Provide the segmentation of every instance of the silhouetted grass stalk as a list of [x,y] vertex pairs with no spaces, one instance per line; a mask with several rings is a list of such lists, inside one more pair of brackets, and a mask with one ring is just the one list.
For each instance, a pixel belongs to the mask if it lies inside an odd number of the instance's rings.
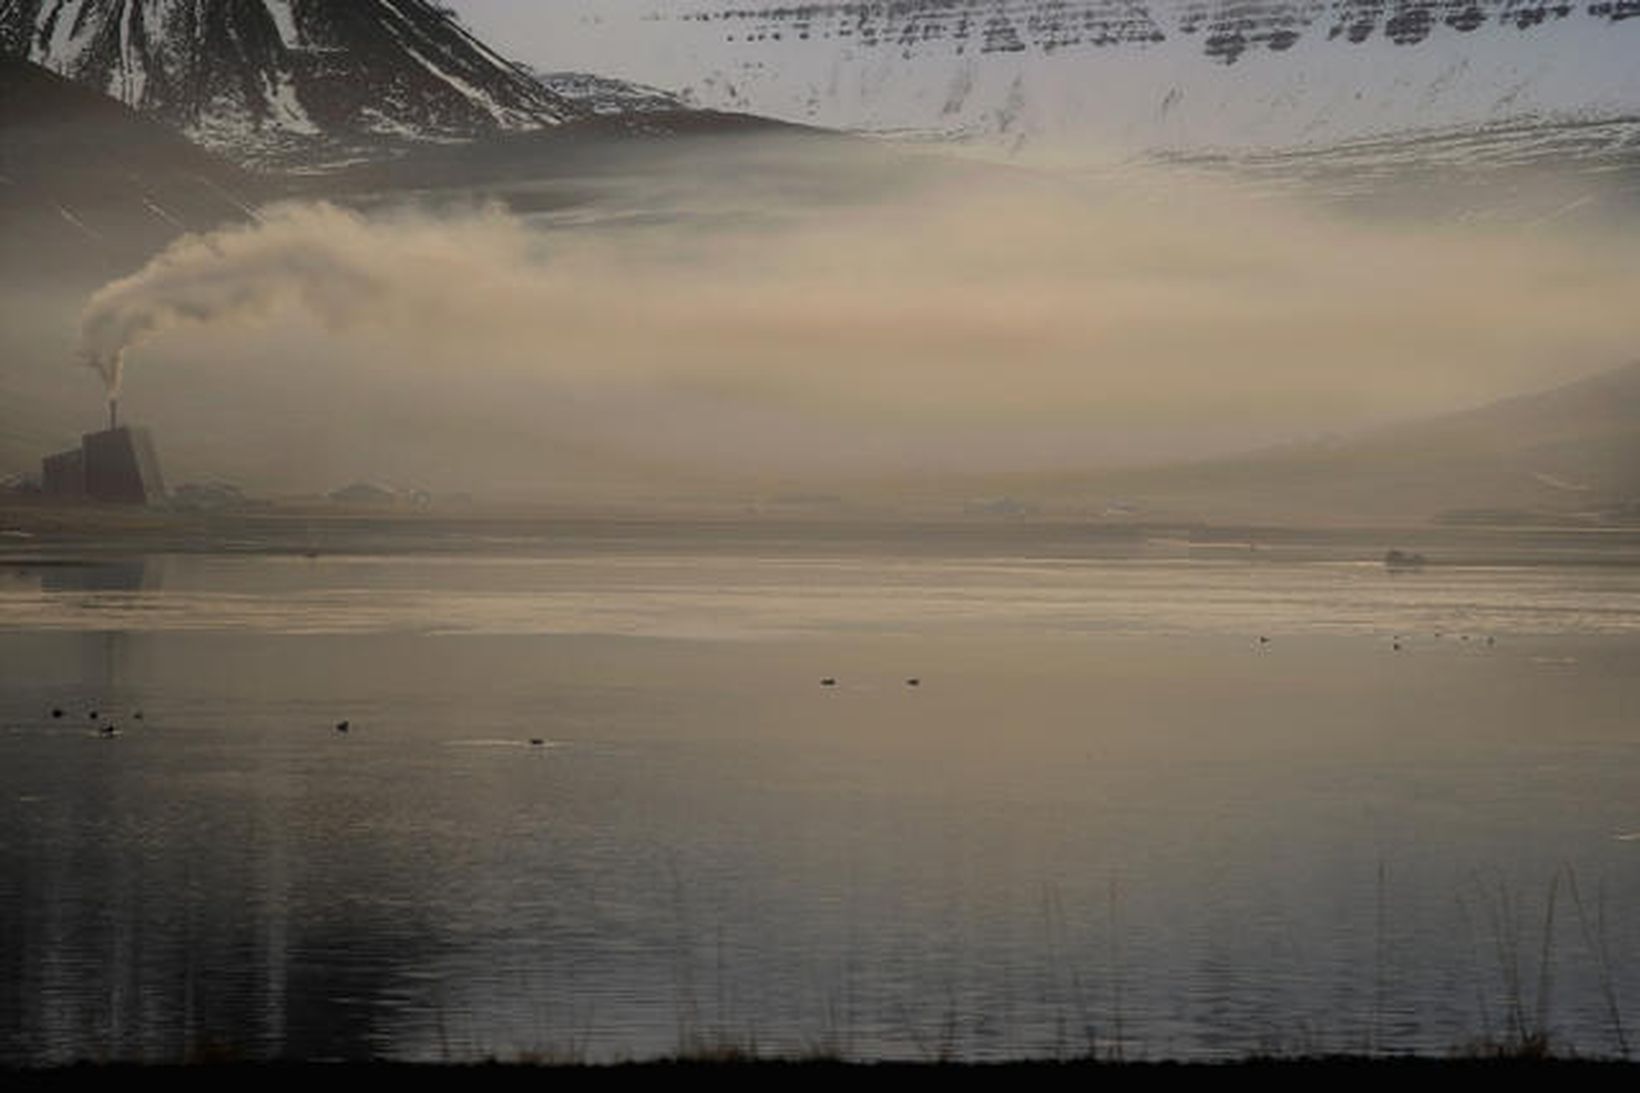
[[[1051,985],[1055,994],[1059,994],[1059,986],[1054,969],[1064,964],[1069,981],[1071,1001],[1082,1037],[1087,1058],[1099,1057],[1098,1029],[1092,1017],[1084,982],[1075,960],[1062,960],[1059,954],[1066,940],[1066,917],[1057,885],[1049,884],[1044,886],[1044,914],[1048,935]],[[1062,1005],[1056,1015],[1056,1037],[1055,1054],[1061,1058],[1066,1057],[1065,1014]]]
[[1494,1039],[1490,1008],[1484,984],[1475,924],[1467,902],[1460,891],[1455,900],[1467,937],[1476,1008],[1481,1020],[1481,1037],[1483,1042],[1490,1042]]
[[1483,887],[1485,909],[1492,936],[1506,1010],[1505,1036],[1502,1042],[1493,1042],[1489,1032],[1480,1045],[1485,1052],[1523,1058],[1542,1058],[1551,1055],[1551,1005],[1553,989],[1554,933],[1562,870],[1557,868],[1550,877],[1537,956],[1536,992],[1529,1001],[1525,989],[1526,976],[1522,964],[1522,916],[1518,898],[1511,893],[1506,882],[1500,878],[1494,890]]
[[1109,943],[1109,962],[1112,973],[1112,1017],[1114,1028],[1113,1057],[1117,1062],[1124,1059],[1124,972],[1121,952],[1118,889],[1117,877],[1113,872],[1108,883]]
[[1605,889],[1603,878],[1597,885],[1596,898],[1596,912],[1592,925],[1576,880],[1575,872],[1568,865],[1566,872],[1569,890],[1578,919],[1581,934],[1595,964],[1598,983],[1620,1056],[1628,1060],[1630,1052],[1612,972],[1612,962],[1607,939]]
[[1552,952],[1554,933],[1555,915],[1562,873],[1558,869],[1552,874],[1546,906],[1539,957],[1539,975],[1537,997],[1535,1034],[1541,1041],[1546,1052],[1550,1033],[1549,1017],[1553,980]]
[[1371,1021],[1369,1029],[1368,1053],[1380,1053],[1383,1049],[1383,1017],[1386,1003],[1387,985],[1386,962],[1386,929],[1387,911],[1386,906],[1387,866],[1381,855],[1377,864],[1375,895],[1374,983]]

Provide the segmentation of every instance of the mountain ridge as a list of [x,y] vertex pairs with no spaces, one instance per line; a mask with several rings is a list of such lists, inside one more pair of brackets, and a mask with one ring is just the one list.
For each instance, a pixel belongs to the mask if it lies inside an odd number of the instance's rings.
[[638,16],[589,19],[562,29],[574,38],[561,46],[610,58],[611,72],[676,89],[699,105],[858,131],[998,144],[1014,152],[1069,143],[1128,153],[1208,147],[1273,148],[1320,144],[1412,129],[1495,123],[1507,119],[1584,120],[1640,113],[1640,72],[1631,61],[1640,45],[1640,0],[902,0],[857,0],[800,4],[735,4],[712,0],[654,1]]
[[233,0],[7,0],[0,8],[0,52],[42,65],[171,125],[200,144],[243,165],[274,168],[311,167],[394,154],[408,145],[530,130],[619,109],[651,110],[668,101],[662,91],[580,73],[536,75],[489,48],[442,7],[419,0]]

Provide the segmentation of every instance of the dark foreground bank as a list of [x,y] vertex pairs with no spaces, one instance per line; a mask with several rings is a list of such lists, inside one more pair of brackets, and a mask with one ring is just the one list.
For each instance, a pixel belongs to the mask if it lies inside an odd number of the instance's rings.
[[419,1088],[526,1089],[560,1088],[566,1085],[610,1087],[632,1082],[689,1086],[698,1081],[716,1088],[802,1082],[898,1087],[908,1082],[932,1081],[942,1088],[1031,1082],[1031,1087],[1088,1088],[1087,1082],[1148,1084],[1184,1078],[1295,1084],[1359,1077],[1381,1080],[1571,1080],[1588,1089],[1593,1081],[1632,1088],[1640,1066],[1630,1061],[1563,1058],[1463,1057],[1449,1058],[1329,1056],[1309,1058],[1256,1058],[1216,1063],[1061,1061],[984,1064],[906,1063],[851,1063],[824,1061],[655,1061],[601,1066],[536,1064],[423,1065],[379,1063],[205,1064],[185,1066],[95,1065],[0,1072],[0,1080],[9,1089],[123,1088],[154,1080],[164,1090],[233,1088],[238,1093],[260,1089],[288,1089],[303,1081],[385,1083],[397,1093]]

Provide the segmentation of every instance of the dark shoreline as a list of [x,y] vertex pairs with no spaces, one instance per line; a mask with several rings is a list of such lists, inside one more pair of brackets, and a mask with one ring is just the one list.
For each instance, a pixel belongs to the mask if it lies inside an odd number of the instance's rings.
[[1496,1055],[1447,1057],[1330,1055],[1287,1057],[1252,1057],[1222,1061],[1122,1061],[1084,1060],[977,1063],[925,1062],[862,1062],[738,1059],[720,1061],[664,1060],[602,1064],[528,1063],[423,1064],[388,1062],[206,1062],[194,1064],[79,1063],[61,1067],[0,1070],[7,1088],[59,1088],[158,1080],[169,1090],[231,1081],[237,1089],[288,1087],[292,1081],[390,1081],[395,1090],[452,1083],[489,1088],[538,1087],[542,1081],[602,1083],[704,1081],[712,1082],[827,1081],[902,1083],[906,1081],[985,1082],[1081,1083],[1090,1080],[1168,1080],[1185,1077],[1303,1081],[1360,1076],[1379,1078],[1461,1078],[1550,1076],[1577,1079],[1634,1077],[1640,1064],[1630,1060]]

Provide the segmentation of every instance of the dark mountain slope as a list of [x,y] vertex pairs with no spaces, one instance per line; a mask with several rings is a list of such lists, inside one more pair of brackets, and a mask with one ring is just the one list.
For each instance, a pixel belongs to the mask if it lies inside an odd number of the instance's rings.
[[1640,362],[1541,393],[1508,399],[1468,411],[1383,429],[1354,438],[1289,446],[1217,461],[1066,477],[1033,485],[1045,498],[1085,495],[1128,502],[1142,512],[1163,511],[1212,519],[1270,519],[1368,523],[1433,520],[1469,523],[1513,523],[1568,520],[1603,522],[1640,520]]
[[38,282],[67,278],[93,283],[134,269],[177,235],[244,218],[264,188],[255,178],[195,147],[175,133],[116,102],[25,61],[0,57],[0,239],[0,278]]

